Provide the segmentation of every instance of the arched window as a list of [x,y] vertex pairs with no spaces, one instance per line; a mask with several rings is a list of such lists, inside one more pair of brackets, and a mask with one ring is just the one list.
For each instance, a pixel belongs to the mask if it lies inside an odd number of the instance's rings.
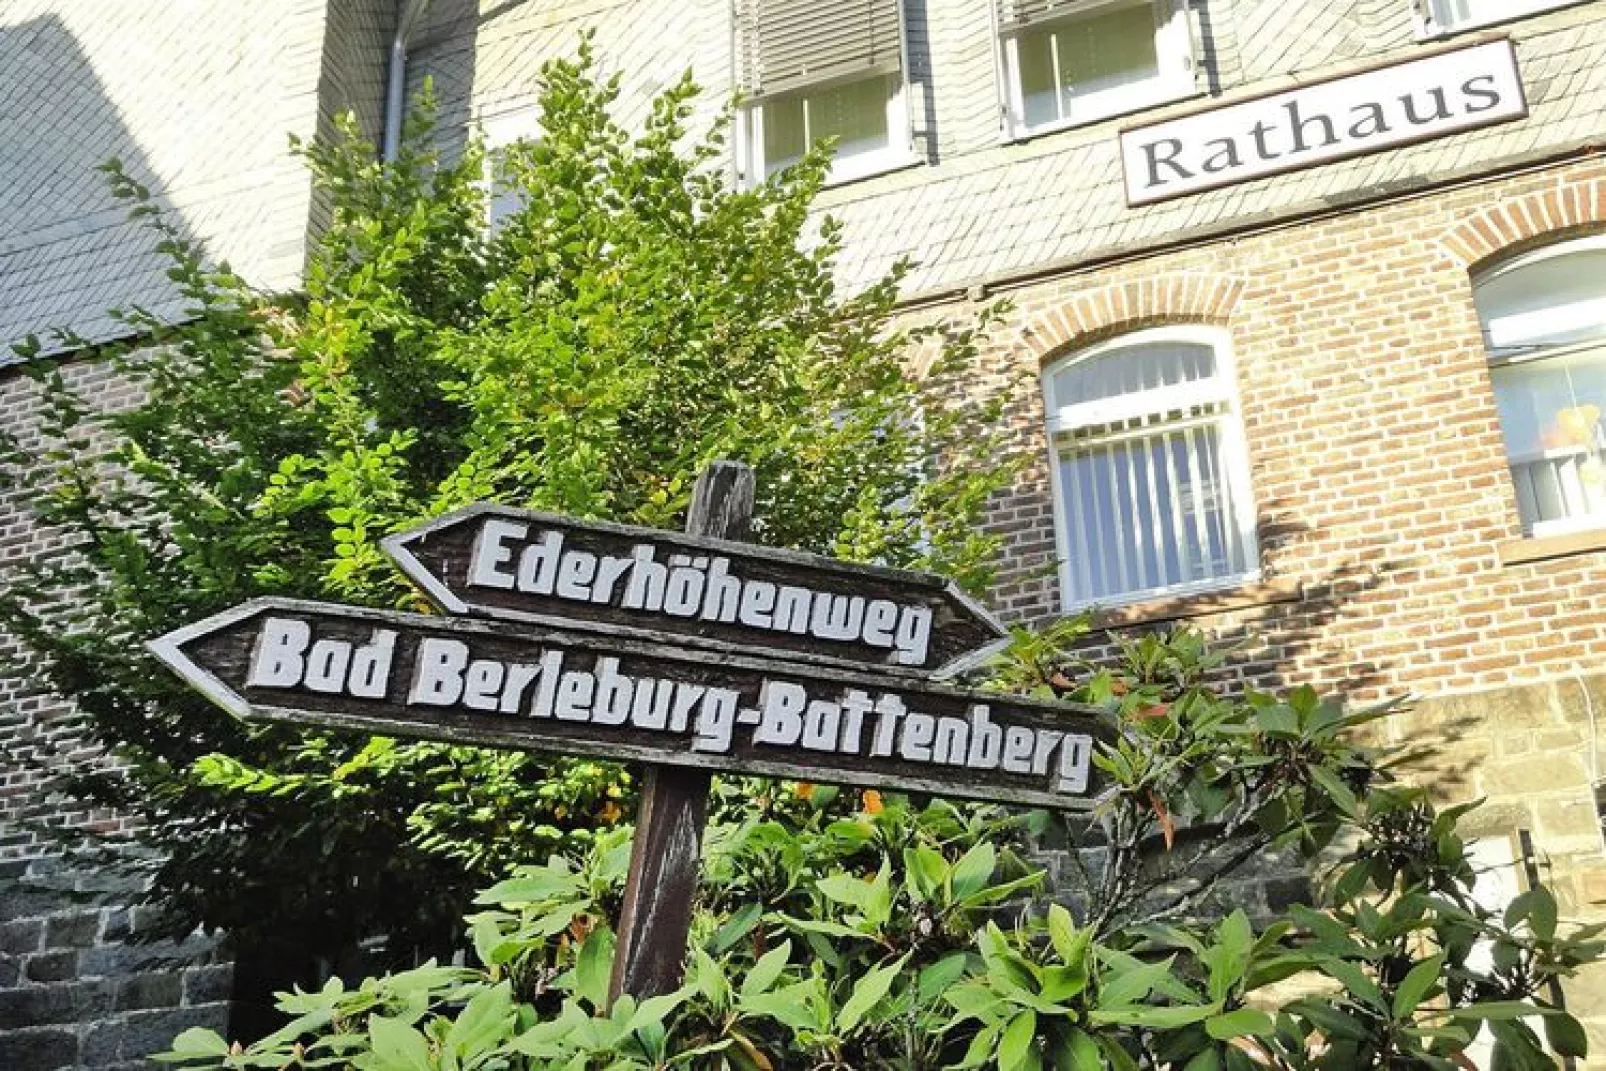
[[1253,577],[1259,564],[1243,440],[1224,338],[1216,331],[1181,327],[1146,330],[1079,352],[1046,368],[1042,376],[1054,470],[1055,502],[1065,606],[1119,603],[1219,586]]
[[1606,235],[1558,244],[1513,260],[1478,278],[1474,291],[1521,519],[1528,533],[1542,535],[1606,525],[1606,430],[1601,419],[1606,406]]

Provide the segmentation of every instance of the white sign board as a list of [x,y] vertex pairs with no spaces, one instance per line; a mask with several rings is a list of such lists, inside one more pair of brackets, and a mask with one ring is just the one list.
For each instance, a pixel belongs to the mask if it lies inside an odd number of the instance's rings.
[[1512,43],[1504,38],[1436,54],[1426,58],[1317,83],[1123,132],[1120,141],[1128,204],[1134,206],[1520,118],[1528,113]]

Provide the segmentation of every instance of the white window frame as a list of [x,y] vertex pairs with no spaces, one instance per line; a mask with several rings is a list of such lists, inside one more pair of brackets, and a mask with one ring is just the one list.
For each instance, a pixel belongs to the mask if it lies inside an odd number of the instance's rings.
[[[999,36],[1003,96],[1002,107],[1008,140],[1017,140],[1081,126],[1182,99],[1196,92],[1196,58],[1187,0],[1108,0],[1096,7],[1024,27],[1002,29]],[[1134,7],[1148,5],[1154,18],[1156,58],[1160,73],[1144,83],[1098,91],[1079,107],[1073,99],[1070,112],[1054,120],[1033,124],[1027,123],[1019,53],[1021,36],[1047,31],[1053,33],[1113,8]],[[1058,48],[1051,50],[1058,68]]]
[[[893,92],[889,95],[886,106],[887,147],[846,158],[834,158],[825,185],[833,186],[904,168],[922,162],[914,150],[907,100],[909,93],[907,74],[901,65],[898,74],[878,73],[863,77],[845,77],[808,85],[779,94],[774,97],[805,96],[809,93],[873,79],[895,79]],[[764,99],[744,106],[737,139],[738,171],[748,188],[762,185],[768,176],[769,164],[764,155]],[[808,147],[814,144],[805,134]]]
[[[1048,454],[1062,610],[1068,614],[1095,606],[1114,607],[1235,587],[1258,580],[1261,576],[1256,514],[1234,362],[1226,331],[1195,325],[1178,325],[1137,330],[1074,352],[1043,366],[1038,384],[1045,409]],[[1060,434],[1088,425],[1105,425],[1127,418],[1206,404],[1221,405],[1220,412],[1206,420],[1217,428],[1223,482],[1231,499],[1234,530],[1249,567],[1236,573],[1092,598],[1075,598],[1077,564],[1061,475]],[[1137,346],[1167,341],[1209,346],[1214,354],[1215,374],[1208,380],[1146,390],[1135,394],[1061,406],[1053,396],[1053,376],[1066,366]],[[1164,430],[1167,424],[1156,424],[1152,430]]]
[[[1479,309],[1480,330],[1490,373],[1505,368],[1594,352],[1606,355],[1606,340],[1597,339],[1524,349],[1515,347],[1506,352],[1492,346],[1482,313]],[[1495,280],[1548,260],[1584,252],[1606,251],[1606,234],[1557,242],[1502,263],[1472,280],[1474,295],[1482,287]],[[1558,518],[1525,525],[1525,535],[1536,538],[1564,535],[1606,528],[1606,519],[1599,514]],[[1516,491],[1516,475],[1509,472],[1515,464],[1526,464],[1552,457],[1553,451],[1512,456],[1503,443],[1508,472]],[[1604,295],[1587,303],[1594,306],[1606,299]],[[1538,318],[1545,310],[1522,314]]]
[[1457,20],[1448,14],[1452,0],[1416,0],[1418,35],[1423,38],[1437,38],[1489,26],[1496,25],[1582,3],[1585,0],[1506,0],[1510,5],[1509,9],[1491,17],[1476,19]]
[[542,135],[539,107],[532,104],[490,117],[481,117],[478,122],[484,152],[482,182],[486,197],[485,229],[488,235],[494,235],[497,228],[497,218],[495,214],[496,185],[495,169],[498,153],[516,142],[523,141],[538,141]]

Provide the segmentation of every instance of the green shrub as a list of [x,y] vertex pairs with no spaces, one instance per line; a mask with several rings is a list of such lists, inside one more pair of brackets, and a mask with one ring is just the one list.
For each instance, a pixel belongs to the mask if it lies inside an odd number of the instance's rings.
[[[1121,732],[1096,760],[1114,782],[1089,817],[1060,816],[1075,843],[1054,899],[1024,850],[1052,833],[1050,815],[750,782],[726,783],[724,816],[710,827],[685,985],[673,993],[606,1004],[615,915],[630,848],[623,830],[600,837],[583,857],[556,857],[485,890],[469,928],[477,969],[428,968],[281,999],[292,1021],[270,1039],[233,1051],[214,1033],[187,1031],[164,1058],[188,1067],[565,1068],[763,1068],[1242,1069],[1455,1068],[1480,1027],[1493,1034],[1497,1068],[1553,1067],[1548,1054],[1584,1056],[1585,1040],[1577,1020],[1552,1003],[1551,984],[1602,955],[1601,926],[1562,926],[1551,893],[1536,887],[1497,915],[1471,898],[1474,873],[1454,824],[1466,807],[1437,811],[1424,793],[1395,783],[1381,759],[1352,738],[1389,708],[1347,713],[1301,689],[1285,699],[1227,694],[1207,682],[1216,660],[1193,633],[1144,637],[1115,666],[1087,666],[1068,653],[1081,631],[1067,624],[1046,635],[1021,633],[999,678],[1013,688],[1101,703]],[[1252,863],[1278,853],[1328,872],[1316,902],[1277,914],[1211,905],[1213,893],[1261,875]]]

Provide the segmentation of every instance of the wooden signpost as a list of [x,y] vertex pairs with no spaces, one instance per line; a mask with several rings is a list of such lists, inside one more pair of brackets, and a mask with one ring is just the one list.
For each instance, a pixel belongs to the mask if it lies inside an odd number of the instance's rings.
[[936,578],[742,546],[751,512],[752,473],[722,462],[700,478],[685,536],[481,507],[388,540],[387,549],[449,612],[476,616],[425,616],[283,599],[259,599],[176,631],[150,644],[155,654],[219,706],[238,716],[464,743],[643,762],[646,772],[614,970],[614,990],[644,997],[678,985],[691,915],[711,773],[725,771],[1071,809],[1087,808],[1095,793],[1094,745],[1108,733],[1095,710],[946,687],[936,674],[968,663],[967,643],[990,650],[1000,630],[990,616]]

